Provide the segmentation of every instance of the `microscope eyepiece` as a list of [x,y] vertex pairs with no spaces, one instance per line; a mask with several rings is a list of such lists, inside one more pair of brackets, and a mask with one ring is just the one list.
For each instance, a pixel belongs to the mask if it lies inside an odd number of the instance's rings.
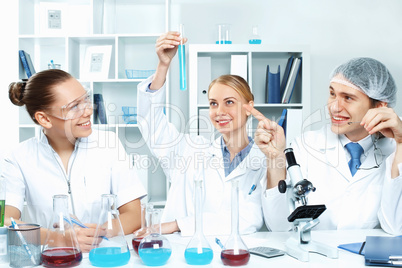
[[293,149],[291,148],[286,148],[284,151],[288,165],[288,168],[295,165],[298,165],[295,158],[293,151]]

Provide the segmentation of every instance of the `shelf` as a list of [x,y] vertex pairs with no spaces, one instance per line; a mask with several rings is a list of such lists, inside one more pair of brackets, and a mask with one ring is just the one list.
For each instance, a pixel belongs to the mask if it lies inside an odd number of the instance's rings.
[[[254,106],[254,107],[259,108],[257,107],[268,108],[270,107],[275,108],[303,108],[303,105],[301,104],[296,104],[298,103],[292,104],[294,103],[286,104],[259,104],[255,103]],[[209,105],[200,104],[196,106],[203,109],[205,108],[209,108]]]

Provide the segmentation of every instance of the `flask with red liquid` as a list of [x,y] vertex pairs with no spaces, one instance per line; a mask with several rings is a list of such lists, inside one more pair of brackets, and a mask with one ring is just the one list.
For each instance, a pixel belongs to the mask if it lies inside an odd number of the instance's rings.
[[149,217],[153,214],[149,213],[153,208],[153,204],[148,204],[142,203],[141,206],[141,228],[133,233],[134,237],[133,235],[132,243],[134,251],[138,254],[138,248],[143,238],[150,234],[150,226],[147,225],[150,223]]
[[250,259],[250,255],[249,251],[247,247],[241,238],[239,232],[239,190],[238,186],[239,182],[237,179],[232,180],[231,199],[231,234],[226,243],[224,248],[221,253],[221,259],[224,265],[233,266],[237,266],[246,265]]
[[55,195],[53,198],[53,215],[48,227],[47,234],[42,251],[42,265],[46,267],[71,267],[79,265],[82,259],[82,253],[79,246],[70,216],[68,209],[68,195]]

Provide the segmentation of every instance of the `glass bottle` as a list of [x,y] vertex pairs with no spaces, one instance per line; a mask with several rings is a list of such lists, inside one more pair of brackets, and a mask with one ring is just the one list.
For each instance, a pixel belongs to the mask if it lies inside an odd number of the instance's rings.
[[252,34],[249,40],[249,44],[261,44],[262,42],[261,38],[258,34],[258,27],[259,26],[255,25],[253,26],[252,27]]
[[195,222],[195,233],[187,246],[184,254],[187,264],[194,265],[205,265],[211,263],[213,256],[213,252],[210,246],[203,233],[203,218],[202,214],[203,194],[202,185],[203,187],[204,171],[203,166],[200,166],[198,173],[198,178],[194,179],[194,190]]
[[119,217],[119,213],[116,207],[116,196],[112,194],[103,194],[101,202],[101,211],[94,238],[89,255],[89,259],[92,265],[100,267],[114,267],[127,264],[130,258],[130,254]]
[[143,238],[139,246],[139,255],[144,264],[148,266],[160,266],[166,264],[166,263],[170,257],[172,252],[170,243],[165,237],[161,235],[161,226],[160,221],[161,209],[153,209],[151,213],[152,213],[150,225],[151,227],[151,234]]
[[68,195],[53,195],[53,215],[49,224],[45,241],[42,251],[42,265],[48,267],[71,267],[79,265],[82,259],[82,253],[79,246],[70,216],[68,209]]
[[134,232],[132,242],[133,247],[134,251],[138,254],[138,248],[142,239],[151,233],[150,230],[150,226],[148,225],[150,222],[149,218],[152,214],[151,212],[153,208],[153,204],[148,204],[142,203],[141,206],[141,228],[138,230]]
[[232,180],[231,199],[231,232],[230,236],[227,241],[225,247],[221,253],[221,259],[224,265],[233,266],[238,266],[245,265],[248,263],[250,256],[249,250],[241,238],[239,232],[239,187],[238,189],[239,180],[237,179]]

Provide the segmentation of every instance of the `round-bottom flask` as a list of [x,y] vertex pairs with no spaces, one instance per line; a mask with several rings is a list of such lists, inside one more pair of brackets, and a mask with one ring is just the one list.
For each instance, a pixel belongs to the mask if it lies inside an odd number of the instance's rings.
[[112,194],[104,194],[102,197],[102,202],[101,204],[102,208],[91,250],[89,254],[89,260],[93,266],[104,267],[115,267],[127,264],[130,258],[130,254],[118,214],[116,207],[116,196]]
[[249,251],[247,247],[241,238],[239,232],[239,196],[238,198],[239,192],[238,185],[239,181],[235,179],[233,181],[232,179],[231,203],[231,234],[226,243],[225,248],[221,253],[221,259],[224,265],[233,266],[237,266],[246,265],[250,259],[250,255]]
[[148,266],[160,266],[166,264],[171,255],[172,252],[170,243],[165,237],[161,235],[160,218],[161,210],[157,209],[152,209],[152,220],[151,225],[152,233],[144,238],[142,240],[139,246],[139,255],[143,263]]
[[41,255],[42,259],[42,265],[46,267],[73,267],[79,265],[82,259],[82,255],[70,217],[68,209],[68,195],[55,195],[53,198],[53,215],[48,227],[47,234]]
[[184,254],[186,262],[191,265],[206,265],[212,262],[213,256],[213,252],[210,246],[203,233],[202,222],[202,188],[203,180],[194,180],[195,191],[195,233],[187,246]]
[[141,242],[144,237],[148,236],[151,232],[150,233],[150,228],[147,224],[151,223],[150,222],[149,218],[151,214],[150,212],[153,208],[153,204],[143,204],[142,202],[141,207],[141,228],[133,233],[132,245],[134,250],[138,256],[138,249]]

